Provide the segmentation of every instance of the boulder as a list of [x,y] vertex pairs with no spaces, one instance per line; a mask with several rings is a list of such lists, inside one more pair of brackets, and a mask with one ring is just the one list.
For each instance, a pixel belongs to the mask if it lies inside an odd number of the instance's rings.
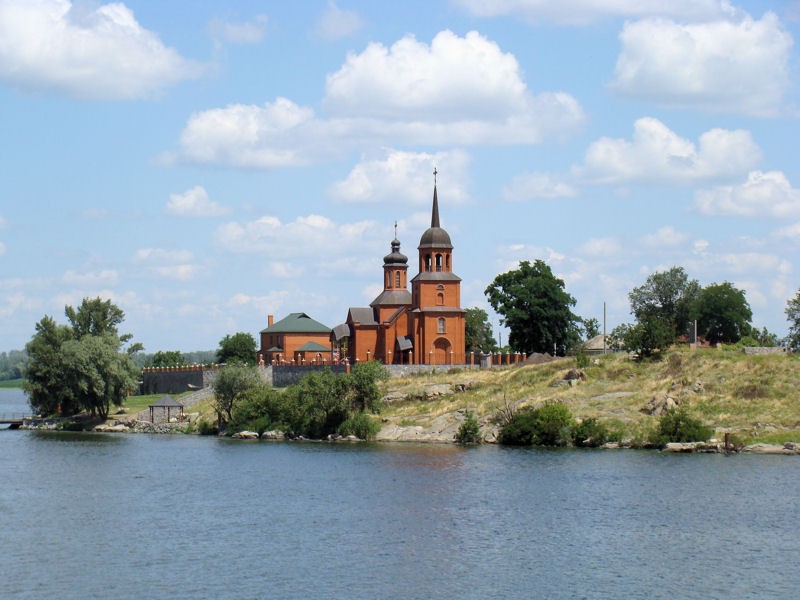
[[258,439],[260,435],[256,432],[250,431],[245,430],[234,434],[232,436],[233,439]]
[[578,380],[584,381],[586,380],[586,376],[585,372],[577,368],[573,368],[568,371],[563,380],[569,381]]
[[659,416],[670,410],[676,409],[680,403],[666,393],[660,392],[652,397],[652,399],[639,411],[643,413],[654,416]]
[[281,440],[285,439],[285,433],[281,431],[273,430],[269,430],[271,431],[266,431],[261,434],[261,439],[276,440]]
[[433,384],[431,385],[427,385],[424,389],[425,398],[429,400],[437,398],[441,396],[448,395],[453,393],[452,387],[448,384]]
[[406,394],[402,392],[397,391],[393,391],[386,394],[381,400],[383,403],[390,404],[396,402],[403,402],[406,398]]

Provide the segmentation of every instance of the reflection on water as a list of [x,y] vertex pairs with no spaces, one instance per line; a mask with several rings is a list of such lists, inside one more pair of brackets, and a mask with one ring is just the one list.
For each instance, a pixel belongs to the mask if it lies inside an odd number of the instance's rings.
[[264,597],[449,598],[455,597],[546,598],[734,598],[790,597],[800,583],[791,546],[798,537],[799,460],[789,457],[670,456],[641,451],[557,451],[402,444],[248,443],[191,436],[108,435],[38,432],[11,432],[0,436],[2,563],[5,573],[36,573],[35,577],[14,578],[4,583],[3,598],[59,597],[180,598]]

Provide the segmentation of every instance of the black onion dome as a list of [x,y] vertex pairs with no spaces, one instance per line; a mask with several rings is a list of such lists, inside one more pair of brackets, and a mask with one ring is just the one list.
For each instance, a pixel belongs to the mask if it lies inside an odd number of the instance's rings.
[[391,265],[395,264],[400,265],[404,265],[408,263],[408,257],[400,252],[400,241],[395,238],[391,243],[391,248],[392,252],[384,257],[384,265]]

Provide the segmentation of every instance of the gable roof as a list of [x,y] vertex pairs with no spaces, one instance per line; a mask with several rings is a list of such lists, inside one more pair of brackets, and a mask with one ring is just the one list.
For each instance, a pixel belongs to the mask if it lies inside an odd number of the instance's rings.
[[259,333],[266,333],[270,334],[277,333],[319,333],[330,334],[331,328],[313,319],[303,312],[291,313],[282,319],[272,325],[264,329]]
[[358,307],[351,307],[348,312],[348,321],[353,323],[357,322],[363,325],[377,325],[372,308]]
[[298,351],[303,351],[326,352],[330,352],[331,348],[323,345],[317,342],[309,341],[295,350]]

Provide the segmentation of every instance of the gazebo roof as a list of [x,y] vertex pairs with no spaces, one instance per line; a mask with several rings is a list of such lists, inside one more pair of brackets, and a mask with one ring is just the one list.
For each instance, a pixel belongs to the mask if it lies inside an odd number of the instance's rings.
[[154,403],[149,405],[150,408],[157,407],[179,407],[183,409],[184,405],[176,400],[176,399],[169,395],[165,395]]

